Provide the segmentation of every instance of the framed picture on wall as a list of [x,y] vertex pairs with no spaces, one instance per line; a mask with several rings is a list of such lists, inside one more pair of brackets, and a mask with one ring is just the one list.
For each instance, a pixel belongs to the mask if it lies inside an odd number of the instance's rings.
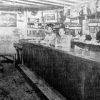
[[52,14],[45,14],[44,16],[45,22],[57,22],[56,14],[54,13],[50,13]]
[[55,20],[55,14],[46,14],[45,17],[47,21],[51,20]]
[[16,27],[17,25],[17,14],[13,13],[8,13],[2,12],[0,15],[0,27]]

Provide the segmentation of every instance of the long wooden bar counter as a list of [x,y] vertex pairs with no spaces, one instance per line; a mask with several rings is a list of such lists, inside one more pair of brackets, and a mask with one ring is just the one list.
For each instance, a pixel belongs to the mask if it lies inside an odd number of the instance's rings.
[[[85,57],[84,53],[79,54],[76,50],[72,49],[70,51],[62,50],[61,48],[57,48],[49,47],[38,44],[26,42],[22,42],[21,44],[17,44],[13,45],[16,47],[18,53],[20,51],[22,55],[23,60],[23,64],[35,72],[36,72],[36,74],[42,77],[46,81],[53,87],[57,90],[64,96],[69,100],[100,100],[100,58],[95,57],[95,51],[92,56],[91,54],[87,56],[87,54]],[[20,58],[19,56],[18,59]]]
[[86,42],[88,41],[85,42],[77,41],[73,41],[71,42],[74,47],[75,45],[80,47],[83,48],[87,48],[92,51],[100,51],[100,43],[91,43],[91,41]]

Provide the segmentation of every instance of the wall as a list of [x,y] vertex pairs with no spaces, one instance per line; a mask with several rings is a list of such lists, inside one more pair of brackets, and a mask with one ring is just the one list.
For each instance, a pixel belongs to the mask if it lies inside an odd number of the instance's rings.
[[[25,13],[26,15],[25,11],[23,14],[18,14],[18,12],[16,11],[0,11],[1,17],[0,15],[1,20],[0,21],[0,25],[4,24],[3,25],[3,27],[0,27],[0,54],[5,54],[3,55],[10,54],[15,54],[16,52],[15,48],[13,47],[13,43],[16,42],[18,42],[19,37],[17,33],[16,35],[17,32],[22,33],[24,34],[26,31],[26,17]],[[8,13],[12,14],[16,14],[15,20],[16,18],[15,22],[18,24],[14,27],[10,26],[12,27],[5,27],[5,24],[2,23],[6,23],[6,25],[11,25],[11,22],[13,22],[11,16],[8,14],[6,15],[4,14],[3,17],[1,13]]]
[[24,37],[27,33],[27,12],[25,10],[24,12],[20,14],[21,13],[17,14],[17,29],[19,30],[19,34],[22,34]]
[[25,26],[26,21],[25,23],[26,19],[25,15],[24,13],[22,17],[20,17],[17,11],[0,11],[0,13],[9,13],[16,14],[16,16],[17,26],[15,27],[0,27],[0,35],[1,37],[6,35],[13,36],[14,34],[14,30],[16,29],[20,29],[25,32],[25,30],[26,24]]
[[[14,27],[0,27],[0,36],[3,35],[13,34],[12,33],[12,31],[16,28]],[[13,13],[11,12],[5,11],[1,11],[0,13]]]

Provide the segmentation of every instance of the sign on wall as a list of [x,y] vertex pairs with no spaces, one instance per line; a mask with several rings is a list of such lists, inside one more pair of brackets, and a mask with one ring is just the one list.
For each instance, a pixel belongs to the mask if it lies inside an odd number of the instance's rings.
[[6,13],[2,12],[0,15],[0,27],[16,27],[17,25],[17,15],[13,13]]

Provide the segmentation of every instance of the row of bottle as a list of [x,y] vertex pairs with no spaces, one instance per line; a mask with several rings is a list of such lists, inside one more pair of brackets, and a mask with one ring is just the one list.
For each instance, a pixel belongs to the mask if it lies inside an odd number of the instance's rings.
[[30,28],[38,28],[39,26],[38,25],[28,24],[27,23],[27,27]]

